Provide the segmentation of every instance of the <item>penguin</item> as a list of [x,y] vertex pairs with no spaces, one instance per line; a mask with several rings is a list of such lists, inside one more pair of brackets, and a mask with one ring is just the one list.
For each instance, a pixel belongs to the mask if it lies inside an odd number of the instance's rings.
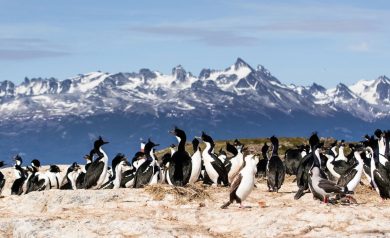
[[127,159],[124,154],[118,153],[114,158],[112,161],[113,174],[110,180],[104,184],[102,186],[103,189],[116,189],[120,188],[122,179],[123,172],[125,171],[127,164]]
[[222,210],[226,208],[235,201],[240,204],[240,208],[244,208],[242,203],[249,195],[252,191],[254,187],[255,183],[256,163],[253,159],[253,156],[249,156],[245,155],[244,158],[244,165],[243,169],[239,172],[233,180],[230,190],[230,197],[228,202],[221,206]]
[[231,183],[233,179],[239,172],[242,168],[244,163],[244,159],[242,151],[244,145],[242,144],[236,139],[234,142],[234,146],[233,146],[229,143],[226,144],[227,148],[228,151],[233,154],[233,157],[229,160],[229,164],[228,168],[226,165],[228,172],[228,175],[229,183]]
[[107,155],[102,148],[102,146],[109,143],[103,140],[102,137],[98,137],[100,138],[94,142],[94,153],[98,156],[91,164],[86,172],[85,178],[84,181],[84,188],[87,189],[99,189],[103,183],[106,178],[107,174],[108,164],[108,157]]
[[228,173],[224,165],[217,157],[214,153],[215,144],[212,138],[204,132],[202,132],[202,137],[201,135],[202,141],[206,144],[206,148],[203,150],[202,155],[204,166],[205,168],[204,183],[208,184],[217,185],[223,183],[224,187],[229,185],[228,177]]
[[366,149],[370,152],[368,153],[372,154],[370,164],[372,184],[374,188],[382,199],[382,200],[386,200],[390,198],[390,177],[388,173],[386,168],[377,160],[378,161],[375,161],[376,159],[374,155],[375,153],[371,146],[367,146]]
[[268,153],[269,147],[266,142],[264,144],[261,149],[263,159],[259,160],[258,164],[257,165],[257,177],[266,177],[266,173],[269,157],[267,153]]
[[[300,162],[298,169],[296,178],[298,189],[294,197],[295,200],[297,200],[303,196],[305,191],[309,188],[310,172],[313,167],[316,164],[320,169],[321,164],[319,161],[319,159],[315,157],[315,155],[314,151],[321,145],[320,140],[316,132],[314,132],[309,139],[310,151]],[[325,173],[321,170],[320,171],[321,177],[325,179],[327,179],[327,177]]]
[[[133,164],[132,163],[128,163],[127,166],[129,168],[122,173],[122,177],[120,187],[125,188],[132,188],[134,185],[136,172],[137,170]],[[133,162],[135,161],[133,157]]]
[[49,169],[50,170],[46,172],[45,175],[47,178],[45,186],[49,189],[60,189],[60,187],[62,183],[62,179],[61,172],[60,168],[56,165],[50,165]]
[[335,195],[343,196],[347,193],[347,189],[338,185],[337,184],[333,182],[323,178],[321,174],[321,170],[317,164],[314,164],[313,168],[310,171],[310,180],[309,187],[313,195],[313,197],[319,199],[325,203],[328,203],[329,199],[330,196]]
[[51,188],[48,186],[49,182],[49,178],[44,174],[39,172],[39,170],[41,166],[40,161],[36,159],[33,159],[31,163],[32,166],[27,168],[30,170],[31,174],[28,179],[27,182],[27,189],[26,193],[28,193],[34,191],[41,191],[46,190]]
[[386,167],[389,171],[390,173],[390,164],[386,155],[386,142],[385,135],[383,131],[379,129],[377,129],[374,134],[378,138],[377,141],[378,147],[377,145],[377,150],[379,161],[382,165]]
[[286,168],[286,174],[292,175],[296,175],[297,171],[300,161],[306,154],[305,147],[304,145],[300,145],[295,149],[287,149],[285,153],[285,157],[284,161]]
[[345,143],[345,141],[343,140],[341,140],[341,144],[340,144],[337,157],[335,157],[335,161],[339,161],[341,160],[347,162],[348,160],[344,153]]
[[11,187],[11,195],[21,195],[23,192],[23,185],[26,180],[28,175],[27,172],[22,167],[23,160],[22,159],[19,155],[17,155],[14,157],[15,163],[15,167],[14,165],[15,173],[15,178],[16,178]]
[[102,183],[101,187],[101,189],[103,185],[110,183],[110,182],[113,178],[113,168],[109,166],[107,168],[107,173],[105,178]]
[[338,185],[342,187],[346,187],[348,191],[348,193],[352,193],[356,190],[355,189],[360,182],[363,171],[363,167],[364,163],[362,158],[361,155],[362,151],[361,148],[357,148],[355,147],[353,152],[354,156],[354,158],[359,162],[353,166],[350,167],[338,180],[337,185]]
[[156,171],[155,172],[156,165],[156,161],[153,151],[154,153],[153,148],[159,145],[154,143],[149,139],[149,140],[146,144],[144,149],[144,153],[146,158],[146,161],[142,163],[140,167],[138,168],[136,172],[134,184],[133,188],[141,188],[151,183]]
[[171,143],[170,149],[170,153],[167,153],[163,156],[161,164],[162,170],[163,181],[170,185],[174,185],[173,184],[170,178],[169,171],[170,162],[174,153],[176,152],[176,145],[172,144]]
[[77,162],[73,162],[72,165],[67,168],[67,171],[63,180],[63,182],[60,188],[60,189],[65,190],[74,190],[82,188],[82,184],[84,181],[84,176],[81,182],[76,180],[81,177],[80,176],[80,174],[85,174],[82,170],[82,169],[78,164]]
[[185,186],[189,181],[191,174],[192,168],[192,161],[191,157],[187,151],[185,150],[186,136],[185,132],[176,127],[169,133],[174,134],[178,141],[178,147],[176,152],[172,155],[169,166],[168,175],[173,185],[178,186]]
[[193,154],[191,157],[192,164],[191,169],[191,173],[190,178],[188,183],[191,184],[193,184],[198,181],[199,177],[200,177],[201,169],[202,158],[201,157],[201,150],[199,144],[199,140],[196,138],[194,138],[192,142],[193,148],[194,153]]
[[273,147],[272,148],[272,153],[271,157],[268,162],[267,167],[267,184],[269,191],[278,192],[278,191],[281,187],[284,181],[285,173],[285,167],[283,163],[283,162],[278,155],[278,151],[279,143],[278,139],[274,136],[273,135],[270,139]]
[[[1,196],[5,183],[6,180],[3,173],[0,171],[0,196]],[[0,168],[4,166],[5,165],[3,161],[0,161]]]

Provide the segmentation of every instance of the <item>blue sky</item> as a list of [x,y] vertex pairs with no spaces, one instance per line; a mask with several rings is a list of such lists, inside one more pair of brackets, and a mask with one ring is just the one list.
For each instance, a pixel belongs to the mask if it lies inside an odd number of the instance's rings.
[[50,0],[32,1],[0,1],[0,80],[22,81],[24,77],[53,77],[64,79],[82,73],[100,70],[106,72],[132,72],[144,67],[170,74],[172,67],[180,64],[197,76],[202,68],[224,69],[234,63],[239,56],[253,66],[262,64],[284,83],[292,83],[306,85],[316,82],[327,87],[333,87],[339,82],[351,84],[361,79],[372,79],[382,75],[390,75],[390,26],[389,22],[390,10],[390,1],[246,1],[212,0],[184,1],[118,1],[77,0],[57,1]]

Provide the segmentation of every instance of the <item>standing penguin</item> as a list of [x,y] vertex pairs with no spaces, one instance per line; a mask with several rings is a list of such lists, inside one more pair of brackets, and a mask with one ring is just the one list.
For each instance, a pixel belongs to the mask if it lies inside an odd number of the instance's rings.
[[191,175],[192,167],[192,160],[190,156],[186,150],[185,151],[186,136],[185,132],[179,128],[175,127],[170,133],[176,136],[178,143],[178,148],[176,152],[172,155],[169,166],[169,173],[168,175],[173,185],[178,186],[182,186],[186,185],[189,181]]
[[244,158],[244,165],[243,169],[239,172],[233,180],[230,190],[230,196],[229,201],[220,207],[223,209],[227,208],[229,205],[235,201],[240,204],[240,208],[244,208],[242,202],[246,199],[253,189],[255,184],[255,178],[257,160],[255,163],[253,156],[249,156],[245,155]]
[[268,153],[269,147],[265,142],[261,149],[263,159],[260,159],[258,163],[257,164],[257,174],[255,174],[259,177],[266,177],[266,172],[269,158]]
[[202,156],[205,168],[204,183],[210,183],[214,185],[218,185],[222,183],[223,183],[225,187],[229,185],[228,177],[228,173],[223,163],[217,157],[214,153],[215,144],[213,140],[210,136],[203,132],[202,133],[202,137],[201,137],[206,146],[202,153]]
[[40,173],[39,170],[41,166],[39,160],[34,159],[31,164],[32,164],[32,167],[30,167],[31,171],[31,177],[30,175],[27,181],[28,186],[27,187],[27,193],[29,192],[36,191],[40,191],[48,189],[51,187],[47,186],[49,183],[49,178],[44,173]]
[[225,163],[225,167],[227,167],[228,172],[228,176],[229,182],[232,182],[233,178],[237,175],[242,168],[244,163],[244,160],[242,150],[244,145],[242,144],[236,139],[234,142],[234,146],[229,143],[226,144],[227,148],[228,151],[233,154],[233,158],[229,159],[227,163]]
[[154,143],[149,139],[145,146],[144,151],[146,159],[137,170],[136,172],[134,184],[134,188],[141,188],[151,183],[155,175],[156,171],[156,160],[154,154],[153,148],[159,145]]
[[118,153],[112,161],[113,175],[111,179],[105,184],[102,185],[102,188],[105,189],[116,189],[120,188],[123,172],[124,172],[127,165],[127,159],[124,154]]
[[60,168],[56,165],[50,165],[49,171],[47,171],[45,175],[47,176],[48,180],[47,179],[47,184],[44,184],[50,189],[60,189],[60,187],[62,183],[62,179],[61,172]]
[[273,147],[272,148],[272,153],[271,157],[268,162],[267,167],[267,184],[269,191],[278,192],[278,191],[281,187],[284,181],[285,173],[285,167],[282,161],[278,155],[278,151],[279,143],[278,139],[274,136],[273,135],[270,139]]
[[191,175],[189,181],[190,185],[191,184],[195,183],[199,179],[201,171],[202,158],[201,157],[201,151],[199,145],[199,140],[196,138],[194,138],[192,142],[194,154],[191,156],[192,163],[191,170]]
[[136,172],[139,167],[140,166],[136,167],[136,162],[144,158],[145,156],[144,152],[137,152],[132,159],[132,161],[129,165],[128,163],[129,169],[123,172],[122,174],[121,185],[120,187],[129,188],[134,186],[135,180]]
[[[316,132],[314,132],[309,139],[310,150],[311,152],[306,155],[300,162],[300,164],[298,168],[297,177],[297,182],[298,190],[295,195],[294,198],[296,200],[303,196],[305,190],[309,189],[310,172],[314,165],[318,166],[320,168],[321,166],[320,158],[315,154],[317,149],[321,146],[320,140]],[[320,172],[322,178],[326,179],[327,177],[325,173],[320,169]]]
[[94,142],[94,153],[96,153],[98,157],[91,163],[86,173],[84,181],[84,188],[87,189],[99,189],[103,183],[107,175],[108,160],[108,156],[107,155],[102,148],[103,144],[107,144],[110,142],[106,142],[101,138],[103,137],[99,137],[99,139]]
[[15,161],[15,167],[14,165],[15,172],[15,176],[16,178],[11,187],[11,195],[21,195],[23,192],[23,185],[27,178],[27,173],[22,167],[23,160],[22,159],[19,155],[16,155],[14,159]]

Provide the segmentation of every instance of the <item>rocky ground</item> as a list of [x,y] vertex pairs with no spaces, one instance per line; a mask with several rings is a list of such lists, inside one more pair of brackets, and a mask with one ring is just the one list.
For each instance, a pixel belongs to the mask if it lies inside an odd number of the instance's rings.
[[290,176],[279,193],[268,193],[264,181],[260,180],[245,204],[252,208],[240,209],[236,203],[225,210],[219,208],[228,198],[228,188],[206,188],[199,184],[182,189],[177,189],[162,185],[141,189],[95,190],[81,190],[73,191],[55,190],[36,192],[20,196],[10,196],[9,188],[13,178],[10,169],[2,169],[8,180],[0,202],[0,237],[164,237],[389,237],[390,203],[381,201],[376,193],[364,186],[360,185],[355,195],[358,205],[325,205],[312,198],[311,194],[307,194],[298,201],[292,199],[297,187]]

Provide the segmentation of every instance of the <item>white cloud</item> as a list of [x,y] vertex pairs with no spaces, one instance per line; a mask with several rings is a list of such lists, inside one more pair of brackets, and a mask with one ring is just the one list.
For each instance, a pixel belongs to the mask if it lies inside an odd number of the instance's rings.
[[360,42],[358,43],[352,44],[347,47],[347,48],[349,51],[358,52],[369,52],[371,51],[371,47],[370,47],[369,43],[365,42]]

